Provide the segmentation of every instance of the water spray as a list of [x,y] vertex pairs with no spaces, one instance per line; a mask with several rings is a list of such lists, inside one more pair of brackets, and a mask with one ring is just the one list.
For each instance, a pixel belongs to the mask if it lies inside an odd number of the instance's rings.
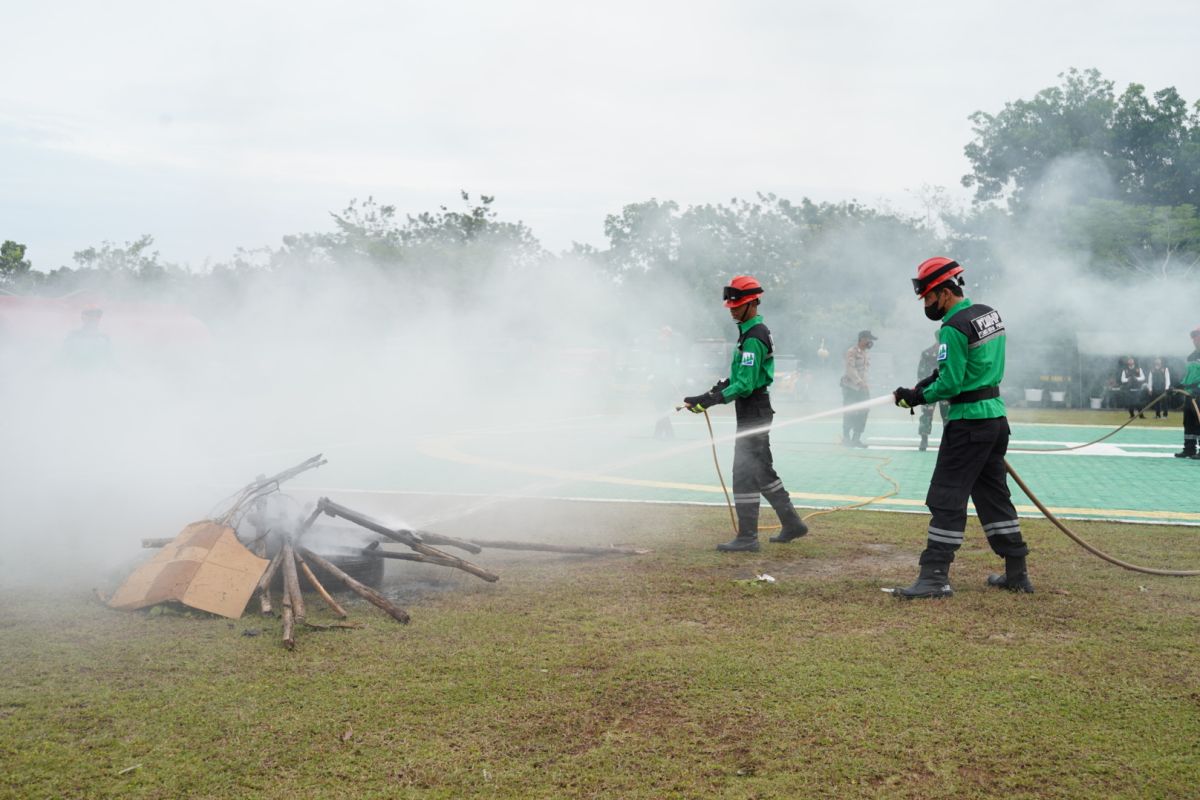
[[[678,445],[668,449],[652,453],[648,453],[599,465],[588,471],[592,474],[606,475],[615,471],[671,458],[701,449],[731,442],[743,437],[834,416],[845,412],[861,410],[894,402],[891,393],[847,406],[838,406],[830,409],[768,425],[739,430],[732,434],[711,437],[709,442],[702,441]],[[565,477],[532,483],[485,499],[481,502],[426,522],[430,525],[462,518],[504,500],[540,492],[573,481],[575,477]]]

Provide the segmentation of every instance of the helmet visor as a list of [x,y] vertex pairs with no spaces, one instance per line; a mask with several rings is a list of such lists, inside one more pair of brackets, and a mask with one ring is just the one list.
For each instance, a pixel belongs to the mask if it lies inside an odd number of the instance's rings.
[[740,300],[746,297],[763,293],[763,289],[759,287],[747,289],[739,289],[732,286],[725,286],[723,289],[723,300],[727,302]]

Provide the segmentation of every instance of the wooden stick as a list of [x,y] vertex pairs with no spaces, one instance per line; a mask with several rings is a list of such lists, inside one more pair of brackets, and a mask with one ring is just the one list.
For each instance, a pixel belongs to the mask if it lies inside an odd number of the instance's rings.
[[373,519],[327,499],[321,497],[317,507],[328,515],[341,517],[399,543],[404,544],[420,553],[450,562],[446,566],[452,566],[475,575],[489,582],[499,581],[499,576],[479,566],[424,544],[419,537],[410,531],[402,529],[392,529]]
[[[261,615],[268,616],[272,614],[272,607],[269,589],[269,581],[267,586],[258,591]],[[261,558],[266,558],[266,537],[262,536],[255,544],[254,553]],[[270,571],[274,558],[267,566]]]
[[454,564],[445,560],[423,555],[418,553],[404,553],[372,548],[363,548],[361,552],[365,555],[382,558],[434,564],[441,566],[454,566]]
[[283,643],[286,649],[292,650],[295,644],[293,624],[294,626],[294,614],[291,602],[291,597],[285,588],[281,601],[282,605]]
[[447,536],[429,531],[421,530],[410,531],[417,535],[420,540],[430,544],[448,546],[464,550],[473,554],[478,554],[482,552],[482,548],[470,541]]
[[303,622],[306,616],[303,598],[300,590],[294,551],[290,539],[285,539],[283,547],[283,560],[282,567],[284,575],[285,592],[290,598],[293,611],[297,621]]
[[341,619],[346,619],[348,615],[344,608],[334,600],[317,578],[308,565],[298,554],[294,554],[297,565],[309,583],[317,592],[321,597],[327,606],[331,610]]
[[611,547],[557,545],[541,543],[510,541],[473,539],[472,542],[486,548],[529,551],[540,551],[571,554],[606,555],[637,555],[648,554],[651,550],[610,546]]
[[382,595],[369,587],[361,583],[327,560],[321,557],[304,547],[300,547],[299,552],[305,559],[319,566],[342,581],[345,585],[357,594],[386,612],[399,622],[408,623],[410,618],[407,612],[394,604]]
[[261,613],[264,615],[270,615],[272,611],[270,595],[270,584],[282,561],[282,548],[271,561],[256,587],[259,593]]

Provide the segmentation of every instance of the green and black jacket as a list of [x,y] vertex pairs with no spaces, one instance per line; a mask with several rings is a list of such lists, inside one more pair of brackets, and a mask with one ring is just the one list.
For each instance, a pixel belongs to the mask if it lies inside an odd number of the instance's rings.
[[748,397],[759,390],[768,387],[773,381],[774,374],[773,345],[770,333],[761,315],[757,315],[738,325],[740,335],[732,357],[730,377],[727,385],[721,389],[722,402]]
[[1194,396],[1200,395],[1200,360],[1188,362],[1186,371],[1183,377],[1179,382],[1178,386]]
[[740,335],[732,357],[729,379],[722,380],[711,388],[703,405],[709,406],[754,397],[764,396],[774,377],[773,343],[769,329],[763,323],[761,314],[738,325]]
[[937,379],[923,389],[924,401],[930,403],[946,400],[950,403],[946,421],[962,419],[989,419],[1006,416],[1005,405],[999,395],[999,386],[1004,376],[1006,339],[1004,323],[994,309],[982,304],[974,304],[966,297],[947,311],[939,332],[939,344],[937,356]]

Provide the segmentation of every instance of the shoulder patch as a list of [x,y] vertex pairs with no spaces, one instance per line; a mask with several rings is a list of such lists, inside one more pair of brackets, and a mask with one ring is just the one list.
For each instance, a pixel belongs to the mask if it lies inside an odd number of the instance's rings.
[[947,344],[941,342],[938,346],[936,360],[939,362],[945,361],[948,356]]
[[755,352],[746,350],[748,351],[742,351],[741,366],[754,366],[756,362]]
[[976,335],[979,340],[984,340],[997,334],[1004,331],[1004,326],[998,313],[994,310],[991,310],[986,313],[971,320],[971,323],[974,327]]

